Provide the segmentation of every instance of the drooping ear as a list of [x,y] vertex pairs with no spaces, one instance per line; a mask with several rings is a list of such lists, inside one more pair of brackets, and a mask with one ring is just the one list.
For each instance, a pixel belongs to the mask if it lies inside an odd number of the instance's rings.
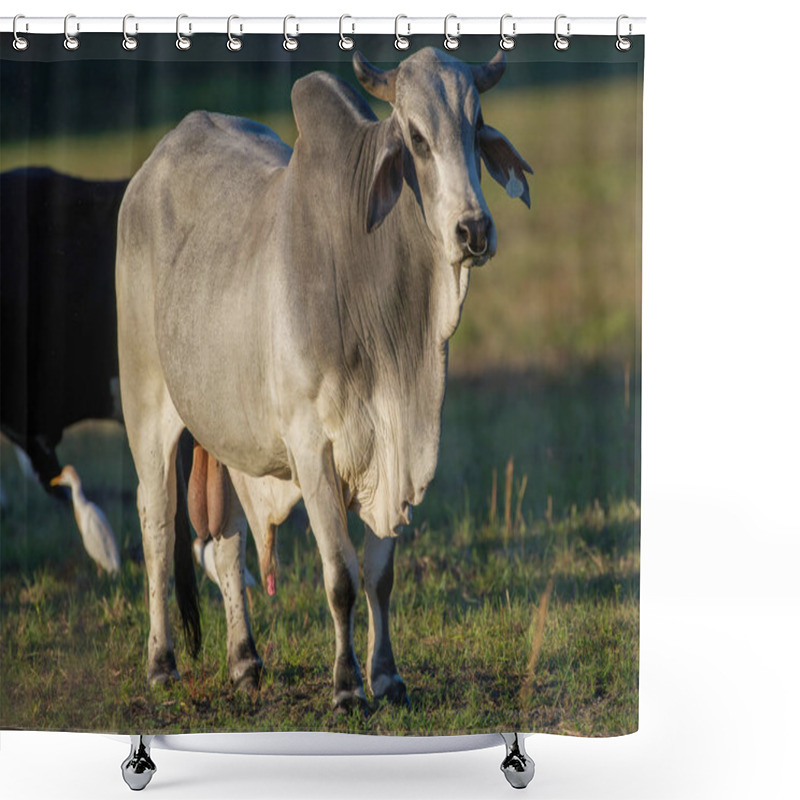
[[491,127],[484,125],[479,132],[479,141],[482,157],[488,171],[497,182],[505,188],[511,198],[519,197],[530,209],[530,191],[524,172],[533,173],[532,169],[503,134]]
[[375,167],[368,196],[367,209],[366,229],[369,234],[378,228],[395,205],[400,195],[403,184],[403,144],[400,136],[393,131],[387,135],[386,140],[376,159]]

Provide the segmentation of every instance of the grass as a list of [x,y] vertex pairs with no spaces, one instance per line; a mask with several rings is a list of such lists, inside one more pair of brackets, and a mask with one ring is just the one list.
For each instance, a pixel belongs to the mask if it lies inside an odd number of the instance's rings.
[[[0,441],[0,476],[8,503],[0,513],[0,727],[115,731],[324,730],[375,733],[443,734],[517,729],[587,735],[616,735],[637,729],[639,530],[638,486],[640,266],[637,249],[639,218],[638,88],[622,80],[533,90],[494,91],[481,96],[485,119],[505,133],[534,168],[531,212],[484,176],[483,186],[498,229],[499,252],[490,265],[475,271],[459,329],[452,343],[441,453],[435,480],[398,546],[392,624],[396,658],[411,695],[411,710],[380,707],[368,717],[335,718],[331,712],[333,632],[322,583],[321,562],[301,512],[279,530],[280,573],[277,597],[253,591],[253,630],[266,669],[256,696],[232,692],[226,676],[224,616],[220,594],[206,579],[201,584],[204,649],[195,663],[177,646],[182,683],[165,691],[146,687],[146,581],[135,501],[136,479],[122,428],[111,423],[76,426],[58,448],[61,461],[78,465],[88,497],[102,506],[122,543],[123,567],[118,579],[100,578],[82,548],[72,514],[20,474],[11,445]],[[3,146],[0,168],[43,163],[83,177],[114,178],[132,175],[167,128]],[[362,665],[366,658],[366,602],[358,597],[355,643]],[[291,143],[296,135],[290,115],[272,115],[266,121]],[[351,535],[360,549],[361,525],[353,520]],[[258,575],[252,543],[248,552],[250,571]]]
[[[121,427],[110,424],[85,424],[69,432],[61,447],[62,460],[83,465],[87,495],[102,504],[122,542],[123,568],[119,578],[99,577],[82,549],[70,510],[47,497],[18,470],[12,448],[3,441],[0,456],[4,491],[15,500],[2,511],[2,540],[0,724],[4,727],[118,731],[315,730],[373,733],[443,734],[512,728],[597,735],[621,734],[637,728],[639,512],[635,499],[621,493],[581,503],[576,495],[546,496],[540,510],[534,487],[546,485],[547,463],[537,463],[537,435],[523,448],[513,448],[520,418],[546,417],[563,404],[559,392],[543,391],[538,405],[526,403],[522,389],[515,394],[455,380],[446,408],[440,474],[415,517],[421,522],[399,540],[393,601],[393,637],[399,665],[411,693],[411,711],[381,707],[368,717],[335,718],[330,709],[333,633],[323,587],[320,558],[301,512],[279,530],[279,591],[272,599],[258,589],[252,593],[254,635],[266,669],[258,695],[236,694],[227,683],[224,614],[219,590],[205,578],[201,583],[204,642],[200,658],[192,663],[179,643],[178,658],[183,683],[168,690],[149,690],[145,684],[147,620],[144,571],[133,493],[135,478]],[[461,471],[459,491],[447,476],[459,461],[465,437],[464,407],[499,406],[510,405],[495,433],[507,456],[473,472]],[[608,391],[594,379],[573,389],[599,405],[624,405],[622,387]],[[356,607],[356,649],[362,664],[366,659],[366,602],[361,596]],[[588,462],[561,463],[565,488]],[[354,519],[351,534],[359,550],[363,533]],[[258,575],[252,543],[249,567]]]

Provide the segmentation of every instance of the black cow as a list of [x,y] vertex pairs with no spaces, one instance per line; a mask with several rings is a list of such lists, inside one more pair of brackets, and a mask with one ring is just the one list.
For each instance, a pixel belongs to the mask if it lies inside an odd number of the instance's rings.
[[115,266],[117,215],[128,181],[86,181],[43,168],[24,168],[0,174],[0,425],[4,434],[26,452],[42,485],[51,492],[50,480],[61,472],[55,449],[66,427],[84,419],[121,418],[117,390],[118,362],[116,329]]

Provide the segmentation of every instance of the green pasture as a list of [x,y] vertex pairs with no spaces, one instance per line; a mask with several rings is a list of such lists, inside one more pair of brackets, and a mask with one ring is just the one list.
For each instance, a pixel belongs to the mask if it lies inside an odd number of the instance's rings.
[[[411,697],[411,709],[377,708],[368,716],[335,717],[331,710],[333,633],[323,587],[321,563],[301,509],[280,528],[278,594],[271,598],[259,589],[251,591],[253,632],[266,668],[258,694],[235,693],[226,681],[224,614],[219,590],[205,577],[200,583],[204,641],[200,658],[191,662],[178,638],[179,686],[155,690],[146,687],[146,580],[135,500],[136,479],[122,427],[112,423],[87,423],[70,430],[59,449],[60,459],[79,467],[87,495],[104,509],[122,544],[123,568],[118,578],[99,577],[83,548],[71,513],[22,475],[9,442],[0,442],[0,475],[6,502],[0,517],[0,727],[114,731],[319,730],[382,733],[440,734],[514,729],[611,736],[636,730],[638,697],[639,512],[639,171],[638,128],[640,93],[635,81],[620,80],[487,94],[482,97],[485,121],[503,131],[534,168],[531,211],[484,176],[484,189],[498,229],[497,258],[475,273],[458,332],[452,341],[440,460],[435,480],[398,545],[392,621],[395,653]],[[167,128],[3,145],[0,168],[40,163],[92,178],[130,176]],[[366,661],[366,602],[361,596],[356,609],[356,649],[362,664]],[[289,115],[263,119],[291,143],[296,135]],[[363,528],[353,519],[350,531],[359,550]],[[257,575],[253,542],[249,542],[249,567]]]
[[[150,691],[145,684],[147,620],[144,570],[134,498],[135,476],[122,429],[112,423],[83,425],[69,433],[61,448],[62,459],[81,466],[89,496],[102,505],[121,540],[124,564],[119,579],[100,578],[82,549],[70,510],[49,499],[18,470],[12,447],[2,443],[2,480],[10,504],[3,510],[0,650],[4,669],[0,689],[2,725],[22,728],[186,731],[322,729],[365,732],[454,733],[505,727],[596,735],[622,733],[636,728],[638,653],[638,506],[624,486],[634,463],[634,451],[619,445],[612,463],[590,442],[584,455],[570,454],[558,432],[565,388],[521,386],[515,398],[455,381],[446,406],[443,449],[437,479],[398,546],[393,624],[396,655],[413,700],[410,712],[383,707],[368,718],[334,718],[330,708],[333,637],[316,546],[301,513],[284,525],[279,532],[280,569],[277,596],[251,591],[254,633],[267,670],[258,696],[236,696],[226,682],[224,613],[219,592],[207,578],[201,581],[204,644],[199,660],[193,663],[180,645],[177,652],[184,683],[169,690]],[[575,396],[591,393],[598,419],[610,424],[609,440],[629,435],[632,416],[625,413],[622,388],[590,381],[572,386]],[[479,463],[470,448],[483,448],[480,440],[464,446],[475,414],[507,403],[515,407],[486,434],[496,439]],[[366,604],[362,597],[357,606],[356,647],[362,663],[366,658]],[[586,481],[584,492],[608,492],[588,503],[570,503],[570,484]],[[362,526],[352,521],[353,540],[360,546]],[[542,617],[542,599],[550,580],[553,585]],[[601,486],[612,470],[617,484]],[[518,435],[527,418],[531,436]],[[250,570],[258,574],[251,542]],[[514,454],[514,462],[500,459],[499,453]],[[545,488],[541,514],[534,511]]]

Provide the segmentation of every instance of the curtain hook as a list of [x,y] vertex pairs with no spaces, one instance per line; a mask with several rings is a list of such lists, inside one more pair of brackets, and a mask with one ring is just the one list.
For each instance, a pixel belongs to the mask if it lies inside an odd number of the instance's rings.
[[[345,19],[353,19],[349,14],[345,14],[340,17],[339,24],[339,37],[340,35],[339,46],[341,50],[349,50],[353,49],[355,43],[353,38],[344,35],[343,30],[343,24]],[[351,33],[355,33],[355,27],[354,23],[351,23]]]
[[444,45],[447,50],[454,50],[458,48],[460,43],[458,37],[460,34],[460,22],[457,20],[456,25],[456,36],[451,36],[448,31],[448,23],[450,19],[457,19],[457,15],[455,14],[449,14],[445,17],[444,26],[444,33],[445,37],[444,41]]
[[[288,51],[293,51],[297,49],[299,45],[298,39],[289,36],[287,30],[288,21],[297,19],[291,15],[287,15],[284,19],[283,29],[284,37],[283,48]],[[299,24],[296,24],[296,34],[299,33]]]
[[[189,17],[187,14],[179,14],[176,20],[176,33],[177,37],[176,42],[176,46],[178,49],[183,51],[188,50],[191,46],[191,40],[182,34],[180,28],[181,20]],[[191,22],[189,25],[189,30],[191,33]]]
[[[71,36],[68,31],[69,20],[77,18],[75,14],[66,14],[64,21],[64,48],[71,51],[77,50],[80,44],[77,36]],[[76,23],[76,34],[80,29],[79,23]]]
[[[569,39],[564,37],[559,34],[559,20],[567,18],[567,15],[560,14],[555,17],[554,30],[555,39],[554,44],[555,50],[564,51],[568,49],[570,45]],[[571,23],[567,21],[567,36],[571,36]]]
[[409,39],[406,37],[411,36],[410,23],[407,23],[407,31],[406,36],[401,36],[399,32],[399,21],[402,19],[408,19],[406,15],[402,14],[395,17],[395,40],[394,45],[397,50],[405,50],[409,48],[410,44]]
[[[343,28],[345,19],[354,19],[348,14],[343,14],[339,19],[339,47],[343,50],[352,50],[355,44],[355,43],[349,36],[345,36]],[[355,23],[351,23],[350,28],[351,28],[350,33],[356,33],[356,27]]]
[[[232,35],[231,28],[231,24],[233,20],[239,19],[238,15],[232,15],[228,17],[227,26],[227,34],[228,40],[226,45],[230,52],[236,52],[242,49],[243,43],[241,39]],[[240,24],[240,32],[242,31],[242,27]]]
[[[13,30],[13,48],[18,51],[23,51],[27,49],[30,44],[26,38],[19,36],[17,29],[18,20],[27,18],[23,15],[19,14],[13,18],[12,32]],[[28,25],[26,22],[25,26],[26,32],[28,28]]]
[[[622,52],[628,51],[632,45],[630,39],[623,37],[620,32],[621,28],[621,20],[630,18],[626,15],[621,15],[617,18],[616,29],[617,40],[615,45],[618,50]],[[632,24],[628,22],[628,35],[632,35]]]
[[515,47],[516,23],[512,21],[512,32],[511,36],[507,36],[504,32],[504,23],[506,19],[512,18],[512,14],[504,14],[500,20],[500,39],[499,46],[504,50],[510,50]]
[[[129,19],[135,19],[134,15],[128,14],[124,16],[122,24],[122,35],[123,33],[122,47],[128,51],[132,51],[136,49],[138,45],[138,40],[133,36],[128,35],[127,30],[127,23]],[[138,33],[138,22],[135,26],[135,29]]]

